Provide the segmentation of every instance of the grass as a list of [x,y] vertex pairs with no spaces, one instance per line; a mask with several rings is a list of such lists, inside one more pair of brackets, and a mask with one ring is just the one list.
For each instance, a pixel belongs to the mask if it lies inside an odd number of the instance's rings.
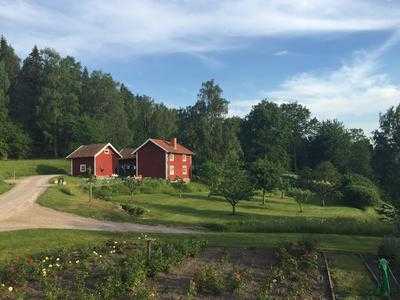
[[69,162],[65,159],[39,159],[37,160],[0,160],[0,177],[7,178],[12,178],[14,175],[14,171],[16,177],[30,176],[35,175],[60,174],[67,174],[70,168]]
[[12,184],[7,183],[3,181],[0,178],[0,194],[7,192],[10,188],[11,190]]
[[374,283],[371,279],[366,268],[363,264],[361,258],[356,255],[342,254],[329,255],[329,264],[334,285],[334,291],[338,298],[343,299],[363,299],[371,297],[374,293],[376,288]]
[[[378,247],[383,239],[376,237],[370,237],[335,235],[311,234],[306,235],[290,233],[284,234],[268,233],[270,234],[252,233],[209,233],[196,235],[188,234],[152,234],[151,236],[159,238],[166,241],[172,241],[190,238],[206,240],[210,246],[229,247],[246,247],[269,248],[276,246],[283,242],[288,242],[300,240],[306,238],[318,239],[321,250],[330,251],[363,252],[361,253],[376,253]],[[75,230],[42,229],[0,232],[0,261],[8,260],[16,257],[37,254],[44,251],[64,248],[68,248],[91,245],[103,242],[110,239],[120,240],[127,239],[136,239],[141,235],[138,233],[120,233],[89,231]]]
[[[114,196],[108,201],[96,199],[89,203],[87,194],[80,186],[80,179],[68,177],[68,186],[73,195],[69,195],[61,191],[59,187],[52,187],[38,199],[40,204],[54,209],[104,220],[121,221],[131,221],[149,224],[160,224],[191,227],[200,227],[214,231],[235,232],[284,232],[371,235],[380,236],[392,231],[392,226],[379,220],[379,216],[372,207],[366,210],[340,206],[332,206],[322,207],[318,204],[308,203],[303,206],[304,212],[299,214],[296,202],[291,198],[282,199],[278,196],[272,195],[268,200],[267,206],[263,207],[259,201],[243,201],[238,204],[236,217],[231,215],[231,206],[221,198],[215,197],[209,198],[205,192],[185,193],[181,199],[175,194],[135,194],[133,202],[128,195]],[[148,211],[143,218],[135,218],[130,216],[120,208],[120,204],[131,204],[144,208]]]

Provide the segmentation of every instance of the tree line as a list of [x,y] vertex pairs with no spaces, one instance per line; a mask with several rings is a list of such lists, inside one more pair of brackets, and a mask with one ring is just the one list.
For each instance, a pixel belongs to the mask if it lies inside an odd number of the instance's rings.
[[242,163],[244,169],[263,168],[267,170],[276,168],[297,174],[315,169],[329,162],[340,174],[358,174],[379,184],[386,196],[400,202],[400,106],[390,108],[380,116],[380,125],[370,138],[360,129],[347,128],[338,120],[318,120],[312,117],[308,108],[296,102],[279,104],[270,99],[265,99],[253,107],[249,114],[242,118],[228,116],[229,101],[223,97],[223,89],[213,80],[203,82],[193,105],[177,109],[168,107],[148,96],[136,94],[104,72],[97,70],[91,72],[72,56],[63,57],[53,49],[46,48],[40,50],[35,46],[23,62],[3,36],[0,42],[0,159],[40,157],[64,157],[79,145],[100,142],[110,142],[119,148],[127,146],[138,146],[149,137],[176,138],[195,152],[194,174],[205,177],[209,172],[218,172],[214,167],[228,158]]

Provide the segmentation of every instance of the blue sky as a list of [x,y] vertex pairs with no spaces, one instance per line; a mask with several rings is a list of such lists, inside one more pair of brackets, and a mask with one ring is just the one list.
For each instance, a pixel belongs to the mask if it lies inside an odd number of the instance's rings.
[[336,0],[305,0],[237,1],[217,0],[187,1],[125,0],[106,1],[98,0],[64,1],[26,1],[0,0],[0,34],[4,34],[20,55],[24,58],[35,43],[40,47],[51,47],[65,55],[73,55],[91,69],[99,69],[112,74],[114,78],[124,83],[137,93],[144,93],[172,107],[186,106],[194,103],[202,81],[213,78],[223,88],[225,97],[230,101],[230,114],[243,116],[259,101],[265,98],[273,99],[278,102],[296,101],[309,107],[314,115],[321,119],[337,118],[350,127],[363,128],[367,133],[376,128],[379,114],[391,106],[400,103],[400,62],[398,53],[400,49],[400,1]]

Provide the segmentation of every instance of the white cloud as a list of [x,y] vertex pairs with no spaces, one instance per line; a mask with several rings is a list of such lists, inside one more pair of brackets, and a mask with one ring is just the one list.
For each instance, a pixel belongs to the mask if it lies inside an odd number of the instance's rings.
[[289,51],[287,50],[281,50],[276,52],[275,51],[274,56],[285,56],[289,54]]
[[[377,127],[379,112],[385,112],[389,106],[400,104],[400,86],[392,82],[389,76],[380,70],[380,58],[388,49],[399,42],[400,36],[398,31],[380,47],[370,52],[358,51],[350,62],[344,63],[336,69],[329,72],[319,73],[300,73],[284,81],[277,89],[263,93],[265,97],[269,97],[279,102],[285,102],[296,101],[307,106],[319,119],[337,118],[345,122],[348,126],[363,128],[367,133]],[[231,105],[232,113],[239,115],[245,115],[257,101],[234,101]]]
[[55,4],[49,0],[47,4],[43,1],[39,2],[18,0],[14,1],[0,0],[0,28],[20,52],[27,53],[35,42],[41,47],[50,46],[69,54],[78,54],[122,56],[158,53],[202,53],[245,46],[242,38],[339,32],[370,31],[390,29],[397,26],[400,15],[400,6],[394,3],[358,0],[320,0],[308,1],[274,0],[270,1],[252,0],[233,1],[223,0],[190,1],[124,0],[101,0],[59,1]]

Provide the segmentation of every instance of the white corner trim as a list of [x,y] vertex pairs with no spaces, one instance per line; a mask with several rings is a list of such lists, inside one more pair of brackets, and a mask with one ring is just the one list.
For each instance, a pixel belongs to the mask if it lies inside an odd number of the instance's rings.
[[82,145],[80,145],[80,146],[67,156],[66,159],[69,159],[71,155],[81,148],[82,147],[84,146]]
[[122,157],[122,156],[118,150],[110,143],[108,143],[94,155],[94,157],[98,156],[105,148],[110,147],[112,148],[114,152],[118,154],[120,157],[121,159]]

